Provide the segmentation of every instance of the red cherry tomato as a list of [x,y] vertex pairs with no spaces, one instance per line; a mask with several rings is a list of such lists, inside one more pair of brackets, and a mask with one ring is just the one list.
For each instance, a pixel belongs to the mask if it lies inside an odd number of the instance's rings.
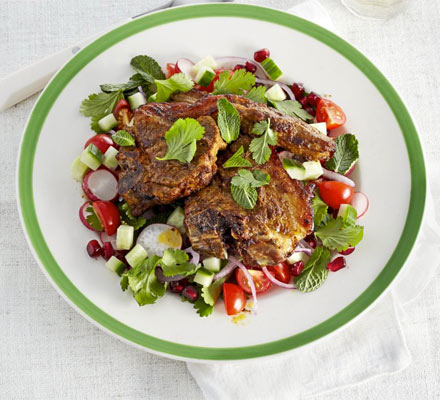
[[181,72],[177,65],[172,63],[167,63],[166,67],[167,69],[167,78],[169,78],[175,74],[179,73]]
[[89,144],[93,144],[104,154],[110,146],[114,146],[114,143],[110,135],[106,134],[98,134],[88,139],[84,146],[85,149]]
[[275,279],[284,283],[289,283],[291,279],[290,267],[286,262],[282,262],[278,264],[273,266],[268,266],[268,270],[274,275]]
[[[249,269],[248,271],[252,277],[256,288],[256,293],[262,293],[266,291],[271,287],[272,283],[267,277],[261,270],[255,270]],[[251,293],[251,289],[249,285],[248,280],[244,274],[241,269],[237,268],[236,271],[236,278],[237,282],[242,289],[247,293]]]
[[335,209],[339,208],[341,204],[350,204],[354,194],[354,188],[344,183],[336,181],[323,181],[318,183],[319,193],[322,199],[326,204]]
[[125,99],[120,99],[116,104],[113,110],[113,113],[116,119],[118,118],[119,114],[122,109],[126,109],[130,111],[131,111],[131,108],[129,104]]
[[223,283],[223,292],[225,307],[226,311],[228,315],[234,315],[242,311],[245,307],[246,301],[245,295],[243,291],[238,285],[230,283]]
[[120,224],[120,214],[118,209],[112,202],[108,201],[96,201],[92,203],[93,208],[105,231],[110,237],[115,234]]
[[320,99],[317,104],[316,114],[316,118],[318,122],[325,122],[328,129],[334,129],[344,125],[346,121],[346,117],[342,109],[338,105],[333,102],[329,100],[324,99]]

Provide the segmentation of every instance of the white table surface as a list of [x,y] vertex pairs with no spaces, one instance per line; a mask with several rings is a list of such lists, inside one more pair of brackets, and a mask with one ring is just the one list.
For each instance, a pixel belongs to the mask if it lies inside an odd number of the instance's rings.
[[[1,139],[0,154],[1,173],[0,178],[0,399],[135,399],[202,399],[202,394],[182,363],[151,355],[133,348],[107,335],[87,321],[66,304],[50,285],[31,256],[19,223],[15,195],[15,164],[21,133],[36,96],[0,114]],[[436,203],[440,207],[440,131],[438,122],[440,113],[440,8],[438,0],[410,0],[408,10],[388,21],[363,20],[352,15],[336,0],[320,0],[329,12],[340,34],[362,50],[388,77],[404,98],[418,125],[430,167],[437,175],[432,188]],[[162,0],[101,1],[79,0],[0,0],[0,77],[105,28],[111,24],[160,4]],[[334,391],[313,399],[432,399],[440,397],[440,270],[424,293],[406,308],[408,316],[404,329],[414,361],[405,371],[391,376],[376,378],[352,388]],[[295,0],[254,1],[253,3],[286,9],[295,4]]]

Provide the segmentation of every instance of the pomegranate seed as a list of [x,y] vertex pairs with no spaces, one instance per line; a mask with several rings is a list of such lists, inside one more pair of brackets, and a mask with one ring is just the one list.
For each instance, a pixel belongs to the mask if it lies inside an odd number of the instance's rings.
[[179,281],[170,282],[170,290],[174,293],[180,294],[183,290],[188,284],[188,281],[185,279],[183,279]]
[[307,97],[302,97],[298,99],[297,97],[297,99],[301,104],[303,107],[307,107],[308,106]]
[[242,69],[246,69],[246,66],[241,64],[237,64],[233,69],[233,71],[239,70]]
[[95,258],[99,256],[101,254],[102,250],[102,249],[98,241],[96,240],[92,240],[90,241],[89,241],[86,248],[87,248],[87,252],[90,257]]
[[111,258],[114,254],[114,250],[110,242],[105,242],[103,245],[103,254],[102,254],[105,260],[107,260]]
[[187,286],[183,289],[182,293],[183,297],[191,301],[196,301],[199,295],[197,289],[193,286]]
[[346,261],[344,257],[340,256],[339,256],[329,263],[327,265],[327,269],[331,271],[335,272],[345,267],[346,267]]
[[351,246],[346,249],[346,250],[339,252],[339,254],[344,255],[348,255],[354,252],[355,248],[356,247],[351,247]]
[[320,96],[313,92],[310,92],[308,96],[307,97],[307,101],[310,106],[316,107],[319,100],[320,100]]
[[306,106],[305,108],[304,106],[304,110],[310,114],[310,115],[315,116],[316,112],[314,108],[310,106]]
[[304,239],[307,244],[314,249],[315,247],[316,249],[317,244],[316,240],[313,234],[307,235]]
[[301,260],[296,262],[291,266],[291,274],[294,276],[299,276],[304,268],[304,262]]
[[292,86],[292,90],[296,99],[298,99],[301,97],[303,97],[305,90],[303,85],[299,83],[293,83]]
[[246,62],[246,63],[245,67],[248,72],[255,73],[257,69],[257,66],[254,64],[250,62]]
[[270,51],[266,48],[262,48],[264,49],[259,50],[254,53],[254,59],[255,61],[260,63],[270,56]]

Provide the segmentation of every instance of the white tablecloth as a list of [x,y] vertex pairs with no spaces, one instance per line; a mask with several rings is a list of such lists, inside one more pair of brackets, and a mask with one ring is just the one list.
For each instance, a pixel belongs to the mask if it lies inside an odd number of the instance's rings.
[[[183,398],[202,399],[201,393],[189,374],[184,363],[164,359],[135,349],[108,336],[81,317],[57,295],[38,268],[28,248],[19,224],[15,200],[15,164],[21,132],[34,101],[34,97],[0,115],[2,145],[0,149],[0,280],[0,399],[109,399],[116,398],[179,399]],[[440,207],[440,131],[437,123],[440,107],[440,70],[438,62],[440,51],[440,7],[438,1],[412,0],[405,12],[388,21],[363,20],[353,16],[336,0],[319,0],[327,8],[340,34],[360,48],[386,74],[405,100],[415,119],[425,146],[427,160],[436,178],[432,189],[436,204]],[[78,0],[74,1],[62,0],[0,0],[0,77],[127,17],[142,12],[147,8],[161,4],[162,0],[147,1],[137,0],[126,2]],[[338,390],[313,399],[431,399],[440,397],[440,271],[424,293],[407,307],[407,319],[404,329],[413,358],[411,366],[401,373],[388,377],[377,378],[353,388]],[[295,0],[254,1],[253,3],[286,9],[295,4]]]

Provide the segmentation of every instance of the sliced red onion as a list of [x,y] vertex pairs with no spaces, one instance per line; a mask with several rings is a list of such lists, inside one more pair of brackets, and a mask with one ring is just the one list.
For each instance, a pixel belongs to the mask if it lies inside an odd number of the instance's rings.
[[138,91],[143,95],[146,100],[147,98],[147,97],[142,87],[143,86],[138,86]]
[[266,267],[262,267],[264,268],[262,269],[267,278],[274,284],[280,287],[288,289],[295,289],[295,285],[293,283],[289,284],[284,283],[280,281],[273,277],[273,276]]
[[369,200],[367,196],[362,192],[355,192],[352,199],[351,204],[356,210],[357,212],[357,217],[358,219],[362,217],[367,211],[369,207]]
[[182,275],[176,275],[168,277],[164,275],[162,268],[158,267],[155,269],[155,273],[157,278],[161,283],[178,281],[184,278],[184,276]]
[[277,81],[275,81],[267,79],[261,79],[257,78],[255,82],[260,83],[266,85],[272,85],[279,84],[282,88],[287,94],[291,101],[292,100],[296,100],[294,94],[291,89],[287,84]]
[[299,241],[299,244],[302,248],[309,249],[312,251],[313,251],[313,247],[312,247],[303,239]]
[[288,151],[283,151],[278,154],[278,155],[281,161],[286,158],[288,158],[292,159],[294,155],[294,154]]
[[308,248],[304,248],[304,247],[297,246],[294,251],[295,252],[301,252],[306,254],[310,256],[312,252],[312,249]]
[[355,182],[343,175],[323,168],[323,173],[322,177],[326,178],[327,179],[341,182],[353,187],[355,187]]
[[242,271],[246,277],[248,281],[249,287],[250,287],[254,303],[252,309],[252,310],[256,315],[257,311],[257,300],[256,289],[254,281],[248,270],[243,264],[233,257],[230,257],[230,260],[236,264]]
[[194,251],[192,247],[189,247],[189,248],[182,250],[185,252],[191,255],[192,259],[191,258],[191,263],[195,265],[198,265],[200,261],[200,254],[195,251]]
[[232,69],[238,64],[245,65],[247,61],[253,64],[256,65],[257,69],[254,75],[258,78],[266,79],[268,76],[264,69],[257,63],[252,60],[246,58],[240,57],[229,56],[225,57],[219,57],[215,59],[218,65],[218,68]]
[[84,203],[79,210],[79,217],[81,221],[84,225],[87,228],[93,231],[95,231],[88,222],[87,220],[86,209],[90,206],[92,206],[92,203],[88,201]]
[[214,275],[214,280],[217,280],[222,278],[226,276],[234,270],[237,266],[235,263],[230,260],[226,265],[225,267],[221,269],[218,273]]
[[112,135],[116,133],[115,130],[112,129],[107,132]]

